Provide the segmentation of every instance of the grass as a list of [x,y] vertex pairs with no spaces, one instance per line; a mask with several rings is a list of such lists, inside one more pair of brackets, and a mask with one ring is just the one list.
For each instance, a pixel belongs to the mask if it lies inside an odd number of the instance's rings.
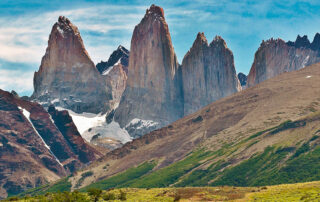
[[67,180],[69,179],[68,177],[60,180],[56,183],[50,186],[49,184],[42,186],[36,188],[30,189],[18,195],[20,196],[31,195],[29,196],[40,195],[50,192],[51,193],[63,192],[66,191],[70,191],[72,186],[70,182]]
[[234,187],[230,186],[216,187],[198,187],[176,188],[156,188],[148,189],[126,188],[99,191],[100,195],[94,195],[92,190],[90,193],[73,192],[55,193],[48,193],[44,195],[39,195],[31,197],[19,198],[18,197],[7,199],[13,201],[93,201],[94,197],[100,201],[119,201],[123,200],[132,201],[160,201],[164,202],[183,201],[261,201],[320,201],[320,183],[318,180],[317,182],[313,182],[293,184],[289,184],[263,187]]
[[91,188],[107,189],[112,188],[125,187],[127,186],[135,180],[141,177],[149,172],[155,167],[157,163],[154,161],[150,161],[152,162],[146,162],[136,167],[132,168],[129,169],[122,173],[120,173],[107,179],[99,181],[81,189],[79,190],[82,191],[86,191]]
[[85,179],[86,178],[92,176],[94,173],[92,171],[88,171],[88,172],[83,173],[82,172],[81,177],[77,182],[75,186],[75,188],[76,188],[80,187]]
[[172,164],[171,165],[144,176],[139,179],[134,180],[132,183],[126,184],[130,187],[146,188],[161,187],[166,187],[176,182],[182,176],[201,164],[200,161],[205,159],[213,155],[213,152],[204,152],[203,150],[199,150],[190,154],[189,156],[182,160]]
[[[251,186],[260,186],[311,181],[316,180],[320,180],[320,147],[314,142],[319,136],[314,136],[309,140],[290,147],[267,147],[262,153],[257,153],[247,160],[243,160],[235,165],[231,154],[241,148],[248,148],[257,142],[261,136],[266,137],[287,130],[305,126],[306,121],[291,121],[289,120],[274,127],[258,132],[246,139],[235,144],[231,143],[227,144],[217,151],[207,151],[204,149],[198,149],[192,152],[185,158],[166,167],[153,171],[157,164],[155,161],[145,162],[138,166],[132,168],[103,180],[99,181],[81,189],[80,192],[85,192],[91,188],[96,188],[105,190],[112,188],[159,188],[172,186],[179,187],[186,187],[219,186],[223,185],[244,187]],[[63,180],[52,186],[46,185],[42,187],[34,189],[28,192],[34,194],[42,194],[46,192],[69,191],[71,185],[67,180]],[[84,173],[78,183],[82,183],[85,178],[91,175],[90,173]],[[206,164],[206,166],[200,166]]]

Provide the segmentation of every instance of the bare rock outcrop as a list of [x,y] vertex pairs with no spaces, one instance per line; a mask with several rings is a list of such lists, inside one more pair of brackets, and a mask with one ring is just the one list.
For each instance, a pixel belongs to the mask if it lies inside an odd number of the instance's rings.
[[60,16],[57,23],[54,24],[50,35],[46,52],[42,59],[39,71],[34,73],[34,91],[32,98],[42,103],[43,104],[59,106],[78,112],[88,112],[97,113],[109,110],[109,105],[108,100],[112,99],[111,91],[111,87],[107,80],[102,77],[91,60],[85,48],[78,28],[70,22],[70,20],[64,17]]
[[128,72],[128,78],[126,88],[123,94],[118,108],[115,113],[115,120],[119,123],[121,127],[125,127],[129,122],[136,118],[143,120],[152,120],[160,123],[159,126],[165,125],[183,116],[183,108],[181,102],[181,85],[178,76],[179,67],[175,53],[172,44],[168,26],[165,20],[163,8],[153,5],[146,11],[145,16],[135,28],[132,36]]
[[247,87],[253,86],[265,80],[276,76],[282,73],[301,69],[305,67],[315,63],[320,62],[320,36],[317,32],[312,43],[308,40],[307,36],[298,36],[295,42],[290,41],[286,42],[281,39],[272,39],[262,42],[259,48],[255,54],[254,62],[251,68],[248,76]]
[[228,49],[224,40],[217,35],[209,45],[204,33],[198,33],[197,37],[191,48],[185,56],[182,62],[182,71],[184,103],[184,116],[194,112],[207,105],[219,99],[232,94],[241,90],[241,86],[237,77],[234,62],[233,54],[230,49]]

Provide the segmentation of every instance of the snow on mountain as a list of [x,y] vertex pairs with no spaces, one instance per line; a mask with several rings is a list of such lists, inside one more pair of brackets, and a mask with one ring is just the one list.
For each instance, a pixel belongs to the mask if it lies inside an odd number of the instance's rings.
[[152,131],[158,128],[159,127],[159,123],[151,120],[144,120],[137,118],[133,118],[125,127],[126,131],[132,136],[130,137],[137,138],[143,136],[143,135]]
[[[116,122],[112,122],[109,124],[106,123],[106,114],[102,115],[103,114],[83,113],[79,114],[72,111],[73,110],[69,110],[68,111],[71,116],[77,128],[81,135],[85,140],[89,142],[91,141],[93,136],[99,134],[100,138],[111,138],[119,141],[123,144],[132,140],[131,136],[128,133],[125,129],[120,128],[119,124]],[[56,107],[56,109],[61,110],[66,110],[68,109],[65,109],[60,107]]]
[[42,141],[45,146],[49,151],[51,154],[60,165],[63,166],[59,160],[54,154],[51,150],[49,146],[46,143],[42,137],[34,126],[30,118],[30,112],[23,108],[19,106],[18,109],[19,107],[20,111],[21,109],[23,114],[30,124],[35,132],[39,137]]

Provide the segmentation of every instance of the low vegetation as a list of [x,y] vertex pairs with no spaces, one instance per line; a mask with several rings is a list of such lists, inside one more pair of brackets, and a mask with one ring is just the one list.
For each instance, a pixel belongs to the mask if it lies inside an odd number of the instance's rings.
[[68,178],[64,178],[55,183],[51,185],[47,184],[48,185],[41,186],[36,188],[30,189],[18,195],[21,196],[28,196],[43,195],[47,193],[51,193],[66,192],[64,191],[69,192],[71,189],[71,184],[68,180]]
[[152,161],[150,162],[146,162],[136,167],[132,168],[131,168],[122,173],[120,173],[105,180],[102,180],[98,182],[92,184],[84,188],[80,189],[80,191],[86,191],[90,189],[91,188],[105,189],[114,188],[127,187],[137,179],[151,171],[156,165],[156,161]]
[[18,197],[9,198],[5,201],[51,201],[55,202],[62,201],[76,202],[111,201],[157,201],[162,202],[185,201],[266,201],[320,201],[320,182],[308,182],[310,183],[289,184],[272,186],[256,187],[235,187],[231,186],[215,187],[199,187],[177,188],[157,188],[147,189],[127,188],[104,190],[93,188],[90,189],[86,192],[77,192],[79,191],[70,192],[48,193],[44,195]]

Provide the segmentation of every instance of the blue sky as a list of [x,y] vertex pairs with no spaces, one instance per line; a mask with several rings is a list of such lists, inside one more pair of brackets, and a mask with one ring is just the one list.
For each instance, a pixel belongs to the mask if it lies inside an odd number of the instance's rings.
[[254,54],[262,41],[271,38],[281,38],[285,40],[294,40],[298,34],[307,35],[311,41],[316,32],[320,32],[320,0],[263,0],[185,0],[175,1],[171,0],[153,1],[126,0],[122,1],[92,1],[78,0],[70,1],[53,0],[49,1],[39,0],[0,0],[0,89],[14,90],[23,95],[30,95],[33,90],[32,80],[34,71],[38,69],[47,44],[48,37],[52,26],[57,20],[59,15],[65,15],[79,28],[87,50],[95,63],[107,59],[112,52],[120,44],[130,49],[131,36],[135,25],[139,23],[148,7],[154,3],[164,8],[166,19],[170,30],[174,48],[180,63],[192,44],[198,32],[204,32],[209,42],[217,35],[223,36],[229,48],[233,51],[237,72],[248,73],[254,58]]

